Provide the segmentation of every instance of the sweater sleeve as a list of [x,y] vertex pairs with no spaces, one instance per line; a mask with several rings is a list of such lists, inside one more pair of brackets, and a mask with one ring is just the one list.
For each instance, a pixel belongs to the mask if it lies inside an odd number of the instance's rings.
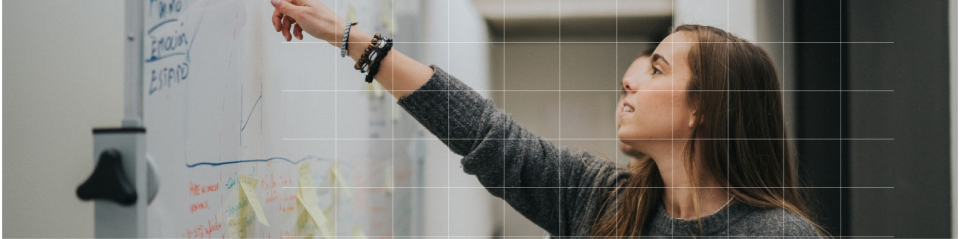
[[554,236],[587,235],[598,211],[620,179],[627,177],[626,171],[607,160],[598,159],[588,154],[561,149],[549,141],[533,134],[523,126],[513,121],[509,115],[496,107],[492,100],[484,99],[469,87],[436,66],[431,66],[436,72],[425,85],[410,95],[400,99],[398,103],[427,129],[441,140],[455,153],[463,156],[461,163],[464,171],[477,177],[490,193],[503,199],[524,216]]

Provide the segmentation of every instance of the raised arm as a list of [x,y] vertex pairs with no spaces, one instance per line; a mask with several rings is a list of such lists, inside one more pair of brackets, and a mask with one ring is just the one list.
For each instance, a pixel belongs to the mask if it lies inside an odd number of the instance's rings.
[[587,236],[598,211],[616,185],[628,176],[627,171],[616,167],[612,162],[597,158],[589,154],[562,149],[549,141],[532,133],[523,126],[511,119],[510,115],[497,108],[493,102],[481,96],[463,83],[435,66],[435,73],[425,85],[410,95],[400,99],[398,103],[432,133],[437,136],[455,153],[463,156],[461,163],[464,172],[475,175],[491,194],[504,199],[515,209],[536,224],[555,236]]
[[[288,42],[294,37],[302,40],[304,31],[315,37],[326,41],[335,47],[340,48],[342,43],[342,37],[348,23],[327,6],[318,0],[272,0],[275,10],[272,17],[272,21],[276,31],[281,32]],[[396,98],[401,98],[408,95],[425,84],[434,72],[431,68],[405,55],[393,48],[380,64],[380,70],[375,79]],[[359,27],[351,28],[348,41],[348,53],[354,61],[358,60],[364,50],[369,44],[373,36],[363,31]]]
[[[583,153],[574,153],[558,147],[549,141],[532,133],[511,119],[509,115],[496,107],[492,101],[485,99],[466,85],[437,67],[428,67],[392,49],[382,64],[380,73],[374,78],[398,98],[400,105],[455,153],[464,156],[461,163],[465,172],[476,176],[491,194],[502,198],[518,211],[539,226],[556,236],[586,236],[600,207],[619,180],[627,176],[626,171],[617,169],[614,163]],[[275,11],[273,19],[274,25],[289,41],[293,37],[302,38],[303,30],[338,47],[347,23],[336,16],[334,12],[317,0],[274,0]],[[351,29],[348,46],[351,57],[356,61],[372,36],[357,29]]]

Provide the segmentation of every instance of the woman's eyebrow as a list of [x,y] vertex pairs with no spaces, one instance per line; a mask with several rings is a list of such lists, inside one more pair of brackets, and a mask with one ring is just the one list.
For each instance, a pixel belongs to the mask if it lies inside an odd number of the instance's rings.
[[651,58],[651,62],[655,62],[659,60],[664,62],[667,66],[670,66],[669,62],[661,55],[657,54],[653,54],[653,56]]

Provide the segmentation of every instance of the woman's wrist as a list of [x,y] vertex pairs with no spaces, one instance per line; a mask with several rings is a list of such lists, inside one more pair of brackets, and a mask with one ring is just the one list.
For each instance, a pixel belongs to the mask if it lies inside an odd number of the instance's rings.
[[364,51],[370,44],[370,42],[373,36],[363,31],[358,28],[352,28],[349,37],[348,35],[347,54],[355,61],[359,60]]
[[[335,47],[340,48],[342,44],[342,38],[345,33],[346,29],[346,26],[350,23],[341,21],[336,24],[334,32],[332,34],[332,39],[323,39],[325,40],[329,43]],[[352,35],[358,30],[355,25],[354,28],[351,28],[350,33]]]

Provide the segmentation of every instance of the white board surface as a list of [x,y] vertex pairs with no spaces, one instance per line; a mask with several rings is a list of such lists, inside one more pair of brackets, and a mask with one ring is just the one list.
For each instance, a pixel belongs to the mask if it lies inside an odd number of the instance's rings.
[[[274,31],[269,19],[273,10],[268,1],[240,0],[145,0],[143,50],[144,116],[148,155],[157,163],[160,191],[148,210],[149,233],[150,237],[217,238],[243,237],[278,238],[285,236],[324,236],[323,228],[338,236],[394,236],[417,235],[421,211],[418,186],[422,185],[423,134],[414,121],[397,107],[391,96],[363,82],[363,75],[352,69],[352,60],[339,57],[339,49],[308,36],[300,43],[284,43],[281,35]],[[360,22],[365,30],[393,34],[396,26],[390,0],[324,1],[342,15]],[[243,186],[237,181],[243,176],[257,179],[256,185]],[[313,205],[322,210],[322,216],[312,215],[306,210]],[[257,203],[250,202],[254,197],[241,197],[241,187],[255,195]],[[313,193],[317,200],[304,205],[298,197],[306,198]],[[309,163],[309,172],[301,174],[298,167]],[[263,214],[256,213],[253,205],[259,204]],[[315,223],[318,217],[326,217],[326,223]],[[304,185],[302,174],[314,185]],[[315,190],[300,190],[304,186]]]

